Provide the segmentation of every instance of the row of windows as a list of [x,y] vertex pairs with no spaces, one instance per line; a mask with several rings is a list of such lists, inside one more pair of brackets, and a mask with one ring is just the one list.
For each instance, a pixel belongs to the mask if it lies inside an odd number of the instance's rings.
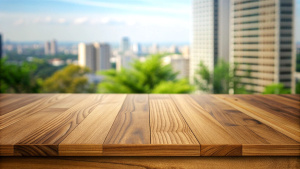
[[255,21],[246,21],[238,23],[234,23],[234,25],[245,24],[259,23],[259,21],[257,20]]
[[236,42],[233,44],[275,44],[275,42],[273,41],[264,41],[260,42]]
[[236,9],[233,11],[243,11],[256,9],[268,7],[272,7],[276,5],[273,3],[272,4],[268,4],[259,6],[247,7],[245,7],[240,9]]
[[235,5],[242,4],[251,3],[255,2],[259,2],[259,0],[247,0],[249,1],[236,2],[234,3]]
[[240,16],[236,16],[233,18],[239,18],[246,17],[259,16],[259,13],[254,13],[256,14],[245,14]]
[[248,38],[261,37],[273,37],[276,35],[272,34],[265,34],[261,35],[249,35],[235,36],[233,37],[237,38],[241,37],[242,38]]

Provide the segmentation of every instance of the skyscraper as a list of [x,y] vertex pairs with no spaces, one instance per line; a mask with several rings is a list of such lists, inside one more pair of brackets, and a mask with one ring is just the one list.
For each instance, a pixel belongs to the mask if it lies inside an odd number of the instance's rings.
[[3,50],[2,43],[2,34],[0,32],[0,60],[2,57],[2,48]]
[[110,69],[111,67],[110,61],[111,55],[111,49],[109,44],[103,43],[95,43],[93,44],[95,51],[96,72],[97,71]]
[[142,53],[142,48],[140,43],[137,43],[133,45],[133,52],[138,55],[141,55]]
[[294,0],[269,0],[265,1],[253,0],[233,0],[231,3],[233,16],[232,14],[231,30],[232,32],[231,50],[230,59],[232,63],[237,63],[238,65],[237,76],[241,77],[241,81],[245,86],[247,90],[256,93],[260,93],[264,91],[265,86],[275,83],[281,83],[288,88],[294,88],[294,80],[293,75],[295,68],[295,56],[294,29],[293,23],[294,17]]
[[228,61],[229,55],[229,42],[229,30],[230,0],[193,0],[193,37],[191,53],[190,62],[190,80],[192,83],[195,75],[195,71],[199,68],[200,61],[204,63],[211,72],[214,68],[214,65],[219,61],[217,60],[221,58]]
[[57,53],[57,44],[56,40],[52,40],[50,44],[50,54],[52,55],[56,55]]
[[50,42],[48,41],[46,41],[44,45],[44,53],[45,55],[49,55],[50,53]]
[[121,52],[125,52],[130,50],[130,45],[129,38],[127,37],[123,37],[121,41],[120,50]]
[[83,67],[87,67],[93,72],[97,71],[96,70],[95,52],[93,44],[88,44],[80,43],[78,46],[78,64]]
[[80,43],[78,46],[78,63],[80,66],[87,67],[94,73],[101,70],[106,70],[111,68],[110,61],[111,51],[110,46],[109,44],[101,43],[88,44]]

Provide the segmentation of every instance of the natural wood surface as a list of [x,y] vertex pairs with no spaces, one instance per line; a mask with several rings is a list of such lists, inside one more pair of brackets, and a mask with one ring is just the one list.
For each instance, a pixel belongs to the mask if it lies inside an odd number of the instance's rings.
[[168,168],[177,169],[175,168],[181,169],[185,168],[190,169],[229,169],[300,169],[300,157],[201,157],[203,158],[197,157],[2,157],[0,160],[0,168],[11,169],[21,168],[26,169],[38,168],[45,169],[61,168],[62,169],[80,169],[84,168],[95,169],[103,168],[112,169],[118,168],[123,169],[164,169]]
[[[0,94],[0,156],[300,156],[300,95],[198,95],[178,94],[174,95],[164,94]],[[11,163],[7,164],[13,167]],[[122,163],[118,164],[123,167]]]

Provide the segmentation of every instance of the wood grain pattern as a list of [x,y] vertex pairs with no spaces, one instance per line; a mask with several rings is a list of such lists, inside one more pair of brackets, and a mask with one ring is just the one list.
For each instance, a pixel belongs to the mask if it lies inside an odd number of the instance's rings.
[[[227,154],[232,151],[236,153],[238,152],[237,149],[242,150],[242,145],[238,141],[229,134],[223,126],[199,105],[188,95],[172,95],[171,97],[187,122],[201,145],[201,156],[210,156],[214,155],[215,156]],[[217,149],[213,149],[216,145]],[[207,151],[208,148],[210,151]],[[238,155],[242,155],[241,153]]]
[[150,107],[150,116],[151,138],[151,144],[199,144],[194,135],[191,131],[189,127],[186,123],[181,114],[172,100],[169,95],[149,95],[150,101],[149,100]]
[[[30,118],[26,118],[17,122],[13,125],[11,125],[5,128],[0,130],[0,153],[2,152],[1,148],[2,146],[6,147],[9,145],[13,145],[17,143],[22,139],[28,135],[35,130],[39,128],[46,123],[50,121],[55,117],[59,115],[76,104],[83,99],[87,97],[87,95],[81,95],[74,98],[72,97],[74,96],[69,96],[59,102],[55,103],[52,105],[30,116]],[[64,106],[60,105],[63,104]]]
[[23,119],[28,117],[33,114],[47,107],[48,107],[57,102],[70,95],[66,94],[58,94],[56,95],[51,95],[48,97],[46,97],[22,107],[8,113],[6,113],[0,116],[0,130],[13,124]]
[[[88,145],[95,147],[100,151],[96,152],[94,151],[89,155],[95,155],[95,153],[102,154],[102,146],[109,131],[127,95],[103,95],[102,100],[98,103],[94,109],[90,114],[81,124],[77,126],[75,130],[63,140],[59,146],[60,151],[58,152],[62,156],[71,155],[73,150],[75,154],[82,150],[81,145],[87,146]],[[90,153],[86,148],[81,152],[86,155]],[[76,148],[68,146],[68,145],[72,145],[77,144]],[[64,152],[67,151],[67,154]]]
[[105,144],[104,146],[103,144],[103,155],[106,156],[199,156],[200,154],[200,146],[196,144],[113,144],[109,145]]
[[[178,94],[174,95],[162,94],[44,94],[0,94],[0,156],[48,156],[75,156],[95,156],[136,156],[174,156],[208,156],[261,156],[296,156],[300,157],[300,104],[299,95],[198,95]],[[134,163],[127,163],[132,167],[142,167]],[[198,157],[198,159],[208,159],[212,157]],[[116,166],[123,167],[121,162]],[[141,166],[149,167],[145,163]],[[148,165],[152,167],[157,165]]]
[[203,158],[195,157],[46,157],[48,158],[40,157],[27,157],[23,158],[17,157],[4,157],[0,159],[0,168],[13,169],[18,168],[29,169],[36,168],[51,169],[55,168],[72,169],[80,169],[85,168],[94,169],[105,168],[112,169],[116,168],[129,169],[160,169],[171,168],[208,169],[230,169],[234,168],[241,169],[264,169],[268,168],[273,169],[296,169],[300,168],[300,157],[221,157],[207,157]]
[[128,95],[118,115],[115,120],[113,125],[109,132],[104,144],[150,144],[150,137],[149,112],[148,95],[142,94],[140,95]]
[[247,101],[242,100],[247,99],[246,95],[245,98],[241,99],[234,95],[219,95],[215,98],[220,98],[220,100],[242,112],[255,119],[267,125],[281,133],[293,139],[299,143],[300,141],[300,131],[299,124],[291,123],[291,121],[285,118],[281,118],[283,117],[277,113],[275,114],[272,113],[271,109],[266,110],[256,106],[256,105]]
[[300,156],[300,145],[298,144],[294,145],[243,145],[243,156]]

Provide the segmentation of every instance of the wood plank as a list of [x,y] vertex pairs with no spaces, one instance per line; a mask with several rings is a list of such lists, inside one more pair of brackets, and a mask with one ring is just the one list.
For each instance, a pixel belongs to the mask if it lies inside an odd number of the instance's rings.
[[[82,95],[74,97],[74,94],[63,99],[59,102],[54,104],[53,105],[42,110],[30,116],[17,122],[13,125],[11,125],[5,128],[0,130],[0,154],[8,156],[10,156],[14,155],[13,150],[14,149],[13,145],[17,143],[32,132],[39,128],[45,123],[49,122],[50,121],[55,117],[59,115],[65,111],[78,103],[83,99],[87,97],[89,95]],[[11,150],[9,150],[9,153],[4,153],[8,151],[7,147],[11,148]],[[64,106],[60,105],[63,104]]]
[[200,146],[196,144],[145,144],[113,144],[109,145],[103,145],[103,156],[199,156],[200,152]]
[[243,145],[243,156],[300,156],[300,145],[298,144],[296,145]]
[[235,108],[240,111],[257,120],[271,127],[276,130],[293,139],[299,143],[300,141],[300,130],[299,125],[291,123],[290,121],[278,116],[278,115],[274,114],[270,112],[260,108],[255,105],[249,103],[239,98],[234,95],[217,95],[216,98],[218,98],[225,103]]
[[[173,101],[169,95],[157,95],[153,94],[149,95],[150,113],[150,117],[151,139],[151,144],[156,145],[162,144],[168,148],[165,150],[172,149],[171,145],[181,145],[184,151],[185,146],[188,150],[188,145],[195,147],[194,151],[189,155],[200,155],[200,147],[199,143],[192,132],[179,111]],[[171,156],[176,156],[176,152],[168,154]],[[178,151],[179,155],[182,153]],[[168,151],[165,152],[168,153]]]
[[[62,142],[85,118],[100,104],[102,99],[103,99],[103,95],[98,94],[94,94],[88,96],[88,97],[66,111],[55,117],[55,118],[41,126],[41,127],[34,131],[17,143],[17,145],[21,146],[34,145],[40,145],[45,147],[54,145],[58,148],[58,144]],[[15,148],[15,154],[22,155],[23,151],[19,153]],[[32,151],[32,153],[38,153],[38,151]],[[31,151],[27,148],[23,150]],[[40,154],[31,154],[34,156]],[[46,151],[46,148],[42,149]],[[48,153],[43,153],[46,154]]]
[[[102,155],[102,146],[109,131],[117,115],[121,108],[126,97],[126,95],[122,94],[116,95],[111,94],[109,95],[103,95],[103,98],[90,114],[81,124],[77,126],[75,130],[70,133],[59,145],[59,155],[61,156],[80,155],[78,154],[87,155],[91,155],[89,156],[95,155],[99,156]],[[92,151],[90,151],[92,147],[96,148]],[[68,146],[70,145],[78,145],[76,146]],[[80,145],[84,145],[83,147]]]
[[287,98],[295,101],[299,101],[300,103],[300,94],[280,94],[279,96]]
[[[269,101],[274,101],[274,102],[276,101],[277,103],[281,103],[284,108],[289,108],[287,109],[294,108],[295,108],[297,113],[298,111],[299,113],[300,105],[300,100],[298,100],[298,101],[283,97],[282,97],[278,95],[259,95],[256,97],[261,98],[267,98],[264,100]],[[254,96],[253,94],[252,97]]]
[[225,156],[242,155],[241,151],[243,146],[234,138],[230,135],[222,125],[207,112],[194,100],[188,95],[176,94],[171,96],[179,110],[183,116],[198,140],[201,146],[201,156]]
[[150,144],[150,133],[149,116],[150,116],[149,112],[148,95],[144,94],[137,94],[133,95],[131,94],[126,96],[127,97],[110,130],[104,144]]
[[56,94],[54,95],[49,95],[49,97],[46,97],[29,104],[28,104],[9,113],[3,114],[5,115],[0,116],[0,129],[4,129],[4,128],[9,126],[23,119],[28,117],[45,108],[50,106],[55,103],[60,101],[70,95],[68,94]]
[[151,144],[199,144],[197,140],[187,124],[181,114],[172,100],[169,95],[157,95],[153,94],[149,96],[150,112],[150,116],[151,138]]
[[270,127],[251,117],[241,112],[219,100],[212,96],[206,95],[192,95],[192,99],[193,97],[199,105],[200,105],[225,127],[228,132],[241,143],[246,144],[279,144],[283,143],[290,144],[297,144],[296,141],[286,136]]
[[23,96],[15,98],[8,99],[4,99],[0,101],[0,114],[1,116],[15,110],[24,106],[31,103],[36,101],[47,96],[48,95],[39,95],[35,94],[37,95],[31,95]]
[[291,123],[295,124],[296,126],[297,124],[300,129],[300,101],[298,105],[297,102],[293,103],[292,102],[294,101],[288,101],[288,103],[285,99],[281,99],[281,97],[272,95],[262,95],[254,96],[248,95],[246,96],[236,96],[237,98],[242,99],[248,103],[249,103],[267,111],[281,118],[285,119]]
[[72,169],[78,169],[87,168],[92,169],[105,168],[112,169],[116,168],[129,169],[141,169],[145,168],[150,169],[179,168],[200,169],[220,169],[218,168],[227,169],[233,169],[231,168],[243,169],[296,169],[300,168],[300,157],[221,157],[207,157],[203,158],[195,157],[49,157],[45,158],[41,157],[28,157],[24,158],[16,157],[4,157],[0,159],[0,167],[9,169],[12,168],[18,168],[29,169],[36,168],[51,169],[55,168]]

